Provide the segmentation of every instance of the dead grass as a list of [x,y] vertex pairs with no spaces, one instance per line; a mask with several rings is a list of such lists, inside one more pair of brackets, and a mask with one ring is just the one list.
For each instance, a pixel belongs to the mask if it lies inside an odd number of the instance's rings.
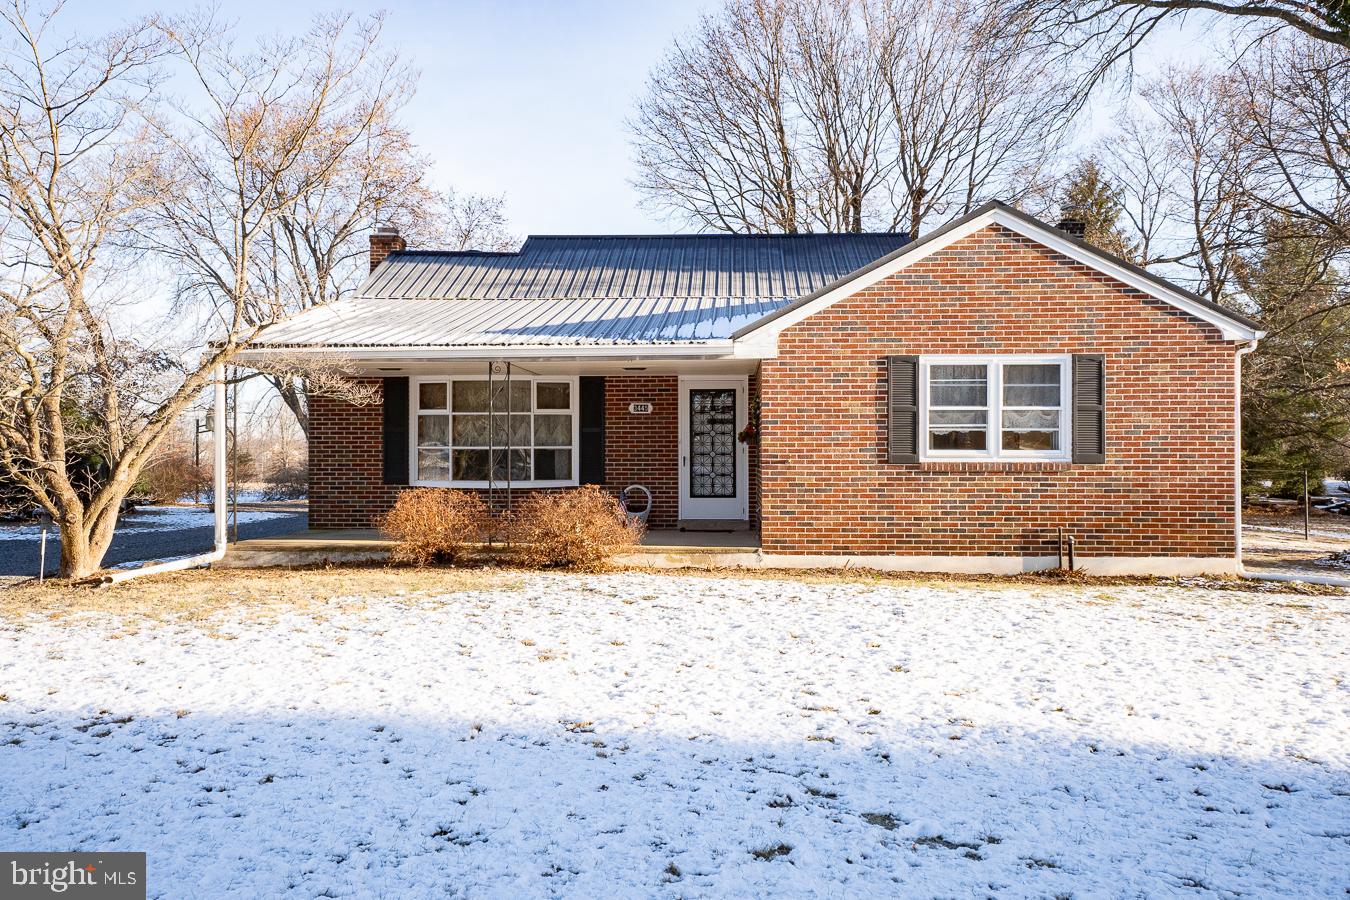
[[[13,619],[33,615],[56,617],[90,613],[157,619],[209,620],[219,614],[246,611],[250,621],[266,620],[293,612],[321,616],[364,606],[368,601],[397,596],[411,599],[472,590],[509,590],[518,587],[527,572],[490,566],[471,568],[385,566],[375,565],[341,567],[198,570],[147,577],[97,589],[53,580],[40,587],[31,582],[0,590],[0,617]],[[1080,573],[1046,572],[1015,575],[947,575],[928,573],[891,573],[860,569],[625,569],[654,575],[831,584],[952,587],[977,586],[983,589],[1025,590],[1029,588],[1136,586],[1183,587],[1253,593],[1300,594],[1310,596],[1345,596],[1346,590],[1337,587],[1297,583],[1258,582],[1237,577],[1171,578],[1085,576]]]
[[42,586],[30,583],[0,591],[0,617],[15,618],[33,615],[59,617],[85,613],[205,622],[222,613],[245,612],[253,622],[295,612],[319,615],[362,606],[368,601],[398,595],[412,598],[471,590],[511,589],[520,583],[520,574],[493,568],[467,569],[369,567],[352,566],[305,569],[199,570],[146,577],[106,587],[79,586],[52,580]]
[[839,569],[758,569],[729,567],[676,569],[648,567],[625,567],[624,571],[642,571],[647,573],[712,578],[735,578],[777,581],[796,581],[808,584],[838,584],[887,586],[934,587],[978,586],[982,588],[1020,590],[1035,586],[1052,587],[1076,586],[1081,587],[1136,586],[1183,587],[1258,593],[1294,593],[1314,596],[1339,596],[1347,593],[1345,589],[1334,586],[1286,582],[1263,582],[1237,576],[1197,576],[1175,577],[1143,576],[1098,576],[1060,570],[1021,573],[1016,575],[927,573],[923,572],[890,572],[861,568]]

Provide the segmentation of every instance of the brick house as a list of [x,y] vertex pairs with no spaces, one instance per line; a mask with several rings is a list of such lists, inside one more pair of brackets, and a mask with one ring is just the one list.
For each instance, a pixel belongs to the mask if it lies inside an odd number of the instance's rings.
[[596,482],[616,491],[637,483],[652,491],[651,528],[757,530],[761,560],[784,566],[859,564],[897,569],[1014,572],[1056,565],[1063,535],[1071,535],[1083,567],[1097,572],[1230,572],[1240,570],[1239,449],[1240,358],[1263,335],[1256,323],[1090,246],[1072,234],[995,201],[916,241],[899,234],[622,237],[532,237],[515,253],[413,252],[388,228],[371,235],[371,275],[356,297],[310,310],[268,328],[240,360],[245,364],[279,354],[336,354],[379,389],[381,403],[359,407],[317,396],[310,405],[310,520],[312,529],[367,528],[409,484],[482,490],[500,507],[528,492]]

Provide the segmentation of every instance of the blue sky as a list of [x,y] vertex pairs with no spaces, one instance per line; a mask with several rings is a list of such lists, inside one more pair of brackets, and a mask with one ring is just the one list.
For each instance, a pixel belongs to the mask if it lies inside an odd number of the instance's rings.
[[[505,194],[512,227],[516,233],[645,233],[674,231],[680,226],[639,207],[639,198],[629,185],[633,169],[625,124],[650,70],[673,38],[695,27],[700,13],[721,6],[716,0],[588,0],[584,2],[419,2],[388,6],[385,39],[421,72],[420,86],[406,117],[420,148],[436,161],[434,175],[438,184],[480,193]],[[242,31],[302,32],[315,12],[378,8],[324,0],[297,2],[237,0],[220,6],[224,14],[238,20]],[[101,30],[126,18],[172,7],[173,3],[127,0],[115,5],[76,0],[66,8],[66,21],[82,29]],[[1149,70],[1164,60],[1193,54],[1198,27],[1156,35],[1141,68]],[[1098,109],[1093,118],[1099,128],[1111,119],[1109,109]]]
[[[419,90],[406,115],[419,146],[436,161],[436,181],[464,190],[506,195],[512,227],[518,233],[671,231],[674,226],[638,208],[638,195],[630,188],[631,156],[623,123],[641,90],[647,74],[673,36],[692,28],[709,3],[696,0],[591,0],[587,2],[408,2],[388,5],[385,40],[421,72]],[[222,13],[239,21],[242,30],[302,31],[316,12],[378,9],[374,4],[239,0],[221,5]],[[67,7],[67,19],[78,17],[80,29],[101,30],[129,17],[165,9],[173,4],[132,0],[107,5],[78,0]]]

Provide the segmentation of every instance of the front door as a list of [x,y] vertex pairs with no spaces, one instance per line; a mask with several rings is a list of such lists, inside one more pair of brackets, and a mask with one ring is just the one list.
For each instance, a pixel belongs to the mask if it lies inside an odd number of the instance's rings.
[[742,521],[748,518],[748,454],[746,446],[738,440],[738,434],[746,426],[748,382],[745,378],[690,378],[680,379],[680,519]]

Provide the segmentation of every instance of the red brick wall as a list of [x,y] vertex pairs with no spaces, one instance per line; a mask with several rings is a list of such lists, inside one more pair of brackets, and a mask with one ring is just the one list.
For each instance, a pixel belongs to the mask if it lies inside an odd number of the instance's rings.
[[[748,517],[752,527],[758,527],[761,488],[760,445],[758,441],[752,441],[748,447],[748,484],[749,488],[748,503]],[[750,422],[754,421],[756,403],[760,397],[760,377],[758,369],[749,376],[748,389],[748,411]]]
[[[316,396],[310,398],[309,439],[309,528],[319,529],[372,527],[375,519],[392,505],[399,488],[382,484],[382,407],[378,404],[357,407],[333,398]],[[378,392],[381,382],[376,379],[373,383]]]
[[[1234,441],[1234,349],[1213,327],[1002,228],[990,226],[782,332],[778,358],[762,363],[762,539],[765,552],[927,555],[1053,555],[1057,526],[1074,535],[1083,556],[1231,556],[1235,553],[1233,479]],[[892,353],[1106,353],[1108,454],[1106,465],[984,463],[895,465],[886,463],[884,357]]]
[[[653,506],[648,525],[653,528],[674,528],[678,523],[678,428],[679,400],[678,377],[674,375],[607,377],[605,384],[606,412],[605,451],[607,486],[616,492],[634,483],[643,485],[653,492]],[[630,414],[629,405],[635,402],[651,402],[654,408],[650,414]]]
[[[310,527],[315,529],[368,528],[393,504],[401,487],[382,484],[382,407],[376,404],[359,408],[330,398],[316,397],[311,400],[309,447]],[[653,508],[648,524],[655,528],[675,528],[678,518],[678,378],[673,376],[610,377],[606,379],[606,486],[615,491],[638,482],[653,491]],[[648,415],[629,414],[628,407],[631,402],[652,402],[654,411]],[[496,506],[505,506],[505,488],[496,491]],[[518,500],[530,491],[515,488],[513,498]]]

